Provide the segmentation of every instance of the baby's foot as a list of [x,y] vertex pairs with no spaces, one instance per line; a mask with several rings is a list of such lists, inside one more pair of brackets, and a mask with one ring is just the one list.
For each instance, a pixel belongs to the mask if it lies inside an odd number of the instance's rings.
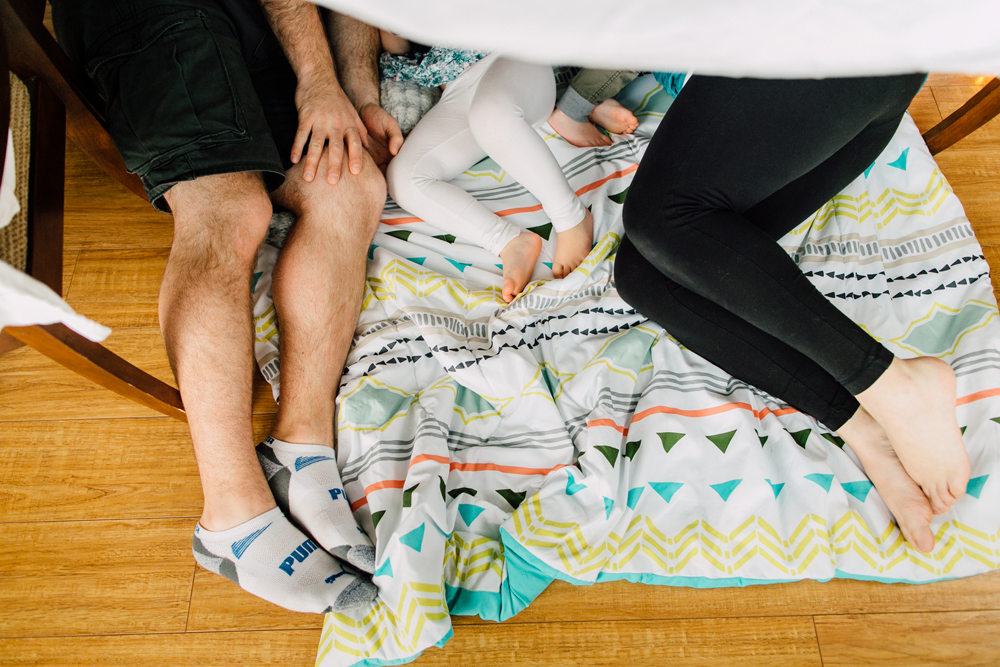
[[503,298],[508,303],[512,302],[515,297],[522,292],[529,281],[542,248],[542,238],[533,232],[523,231],[506,245],[500,253],[503,269]]
[[375,562],[375,550],[365,533],[358,527],[345,494],[332,448],[319,445],[309,445],[288,443],[269,437],[258,445],[256,449],[259,460],[279,508],[301,526],[329,553],[366,572],[373,573]]
[[615,134],[632,134],[637,128],[639,123],[633,113],[613,98],[609,98],[594,108],[589,117],[592,122]]
[[921,552],[930,552],[934,546],[934,536],[929,526],[932,516],[932,511],[928,500],[914,481],[907,475],[882,427],[861,407],[856,414],[837,432],[858,457],[866,473],[893,515],[906,541]]
[[970,463],[956,418],[956,381],[954,373],[947,363],[931,356],[905,360],[897,358],[872,386],[857,396],[859,402],[882,427],[907,473],[923,490],[936,514],[944,513],[964,494],[970,473]]
[[563,278],[573,271],[587,256],[592,248],[593,242],[593,220],[591,212],[587,210],[584,218],[580,223],[568,230],[557,234],[557,243],[552,266],[553,276],[558,279]]
[[572,119],[559,109],[557,107],[550,116],[548,120],[549,125],[567,141],[577,147],[587,147],[606,146],[612,143],[611,139],[600,131],[591,122],[578,122]]
[[293,611],[316,613],[353,609],[370,603],[377,596],[377,588],[368,581],[344,571],[337,561],[289,522],[279,508],[275,508],[229,530],[214,532],[197,525],[193,540],[194,559],[205,569],[227,577],[249,593]]

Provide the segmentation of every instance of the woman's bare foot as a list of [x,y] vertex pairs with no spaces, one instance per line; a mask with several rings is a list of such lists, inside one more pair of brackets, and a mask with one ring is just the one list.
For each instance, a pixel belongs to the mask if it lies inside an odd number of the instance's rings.
[[503,269],[503,298],[508,303],[512,302],[515,297],[522,292],[529,281],[542,248],[542,238],[533,232],[523,231],[506,245],[500,253]]
[[872,386],[857,396],[858,401],[883,428],[906,472],[924,490],[935,513],[944,513],[964,494],[970,473],[970,464],[956,416],[956,382],[954,373],[947,363],[931,356],[905,360],[897,358]]
[[601,132],[590,122],[578,122],[572,119],[559,109],[557,107],[550,116],[548,120],[549,125],[567,141],[577,147],[592,147],[609,145],[613,142],[609,137]]
[[553,276],[558,279],[563,278],[568,275],[586,258],[593,246],[593,220],[591,212],[587,210],[584,219],[575,226],[564,232],[557,233],[557,243],[552,266]]
[[631,134],[637,129],[639,122],[632,112],[613,98],[609,98],[595,107],[589,116],[590,120],[613,134]]
[[906,541],[921,552],[930,552],[934,546],[934,537],[929,525],[932,518],[932,510],[927,498],[914,481],[907,475],[882,427],[864,408],[859,408],[858,412],[837,432],[858,457],[866,473],[893,515]]

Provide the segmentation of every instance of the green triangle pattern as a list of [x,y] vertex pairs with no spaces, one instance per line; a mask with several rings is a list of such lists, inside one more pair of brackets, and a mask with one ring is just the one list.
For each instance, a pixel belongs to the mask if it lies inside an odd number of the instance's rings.
[[612,446],[603,445],[594,447],[605,456],[611,466],[614,467],[617,461],[619,449]]
[[450,491],[448,493],[453,499],[464,493],[474,497],[479,492],[475,489],[466,487],[460,487],[462,488],[457,488]]
[[811,429],[806,429],[798,431],[789,433],[793,439],[801,448],[805,449],[808,438],[811,433]]
[[403,497],[402,505],[405,509],[411,507],[412,494],[414,490],[418,489],[419,483],[407,489],[404,490]]
[[669,503],[674,495],[683,485],[683,483],[671,482],[649,482],[650,487],[668,503]]
[[990,420],[996,423],[1000,424],[1000,417],[994,417],[996,418],[991,418]]
[[657,433],[657,435],[661,440],[665,453],[669,453],[674,446],[686,435],[682,433],[670,432]]
[[412,232],[407,230],[396,230],[388,232],[386,234],[402,240],[407,241]]
[[612,201],[618,204],[624,204],[628,191],[628,186],[621,192],[613,195],[609,195],[608,198]]
[[376,528],[386,512],[385,510],[381,510],[373,513],[372,514],[373,527]]
[[495,491],[515,510],[516,510],[526,497],[526,492],[517,492],[510,489],[500,489]]
[[968,427],[966,426],[961,426],[960,429],[961,434],[963,437]]
[[989,476],[990,475],[984,475],[978,477],[969,479],[967,484],[966,493],[974,498],[979,499],[983,488]]
[[637,487],[629,490],[627,498],[627,505],[630,510],[634,510],[635,507],[643,492],[645,487]]
[[443,500],[447,501],[446,492],[446,484],[443,477],[439,476],[440,485],[440,489],[441,495]]
[[706,436],[721,452],[725,453],[738,429],[729,432]]
[[839,437],[832,433],[822,433],[821,436],[836,446],[842,449],[845,444],[843,439]]
[[626,443],[626,449],[624,455],[625,457],[629,458],[630,461],[633,460],[635,455],[638,451],[641,446],[642,442],[641,441],[634,441]]
[[528,228],[528,231],[533,232],[541,237],[546,240],[549,240],[550,236],[553,226],[551,222],[544,224],[539,226]]
[[400,542],[417,552],[421,552],[423,538],[426,524],[422,523],[419,528],[413,530],[405,534],[399,538]]
[[458,507],[458,511],[466,525],[470,527],[472,523],[476,520],[485,509],[485,508],[476,505],[468,504],[460,504]]
[[866,501],[866,497],[873,487],[873,484],[869,481],[864,480],[860,481],[841,483],[842,488],[849,494],[863,503]]
[[732,493],[743,480],[741,479],[735,479],[727,482],[710,485],[711,488],[717,492],[724,502],[727,502]]
[[761,436],[759,432],[755,430],[755,432],[760,442],[761,447],[763,448],[769,436],[765,435]]
[[442,235],[436,235],[432,237],[444,241],[448,243],[454,243],[456,239],[455,235],[447,234]]
[[821,487],[828,493],[834,477],[832,474],[827,474],[814,473],[804,476],[806,479],[811,481]]

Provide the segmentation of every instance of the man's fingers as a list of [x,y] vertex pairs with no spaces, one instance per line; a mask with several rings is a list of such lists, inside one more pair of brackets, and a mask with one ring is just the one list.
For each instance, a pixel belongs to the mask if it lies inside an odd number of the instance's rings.
[[359,132],[354,128],[349,128],[345,134],[345,141],[347,145],[349,168],[352,174],[360,174],[362,167],[362,160],[364,148],[362,142]]
[[330,185],[335,185],[339,182],[341,173],[341,167],[343,159],[344,145],[342,140],[335,140],[329,142],[328,169],[327,180]]
[[306,124],[300,123],[294,139],[290,157],[292,164],[297,164],[301,158],[302,152],[310,135],[311,126]]
[[322,153],[326,137],[315,129],[312,134],[312,138],[309,144],[303,175],[305,182],[312,182],[315,176]]
[[403,142],[403,137],[398,124],[389,114],[386,114],[388,118],[385,123],[386,127],[386,136],[389,138],[388,145],[389,152],[394,156],[397,154]]

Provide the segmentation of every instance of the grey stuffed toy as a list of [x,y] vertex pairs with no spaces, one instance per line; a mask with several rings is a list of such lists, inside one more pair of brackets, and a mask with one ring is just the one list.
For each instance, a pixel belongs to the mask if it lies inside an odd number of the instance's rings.
[[430,88],[421,86],[411,81],[396,81],[385,79],[380,82],[381,106],[392,116],[396,119],[404,136],[408,134],[422,117],[440,99],[441,93],[439,88]]

